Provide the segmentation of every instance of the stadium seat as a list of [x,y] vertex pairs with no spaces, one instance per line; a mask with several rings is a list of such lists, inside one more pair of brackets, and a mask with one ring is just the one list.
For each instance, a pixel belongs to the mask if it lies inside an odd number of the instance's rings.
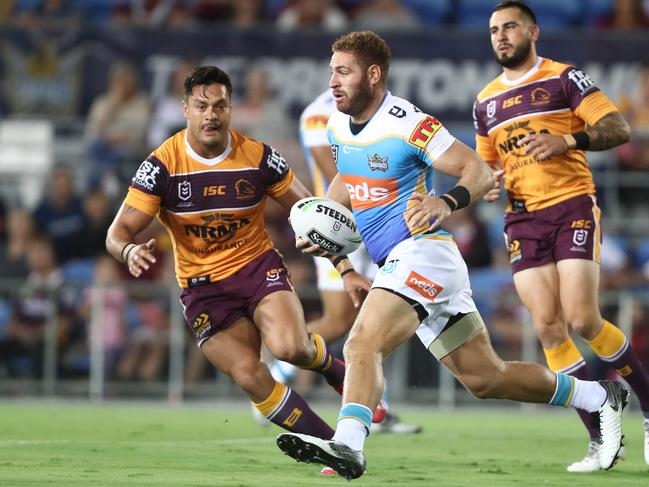
[[546,28],[552,29],[568,27],[580,24],[580,20],[582,11],[580,0],[529,0],[528,3],[534,11],[537,18],[537,22],[541,29]]
[[54,132],[51,121],[47,120],[15,119],[9,119],[0,122],[0,183],[3,194],[7,194],[18,200],[20,204],[33,208],[40,199],[44,178],[53,163],[53,146]]
[[457,5],[455,16],[456,23],[461,26],[467,28],[488,30],[488,22],[495,3],[495,2],[488,0],[460,0]]
[[86,259],[75,259],[64,264],[61,269],[65,282],[76,284],[88,284],[92,283],[94,276],[95,262],[95,258],[88,258]]
[[421,21],[429,25],[437,25],[449,21],[451,10],[451,0],[438,0],[434,1],[426,0],[403,0],[403,5],[409,8],[417,17]]
[[[558,28],[570,26],[578,24],[582,10],[580,0],[529,0],[527,3],[531,6],[537,16],[537,20],[541,28]],[[464,27],[487,30],[488,20],[495,4],[495,2],[488,0],[460,0],[457,7],[456,16],[456,23]]]
[[582,0],[582,10],[581,15],[583,18],[583,25],[588,26],[596,25],[598,21],[612,13],[614,0]]

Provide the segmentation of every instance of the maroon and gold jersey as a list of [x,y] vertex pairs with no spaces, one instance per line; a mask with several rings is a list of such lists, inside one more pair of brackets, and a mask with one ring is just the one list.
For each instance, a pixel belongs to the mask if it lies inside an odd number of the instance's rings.
[[182,130],[166,141],[143,162],[132,180],[125,203],[151,216],[157,216],[171,236],[174,250],[176,276],[181,287],[217,281],[233,274],[273,246],[265,230],[264,211],[266,196],[278,197],[287,192],[294,177],[283,156],[271,147],[230,129],[228,145],[222,156],[212,159],[205,159],[193,151],[186,140],[186,130]]
[[502,75],[488,84],[478,95],[474,107],[474,121],[476,129],[476,150],[481,157],[489,162],[501,161],[505,170],[505,187],[511,200],[523,201],[527,210],[532,211],[547,207],[578,195],[595,193],[593,178],[583,151],[572,150],[544,161],[539,161],[527,155],[525,147],[516,145],[518,141],[528,134],[543,133],[558,135],[583,131],[586,123],[593,126],[606,114],[617,111],[616,107],[594,84],[590,77],[578,68],[539,57],[535,66],[525,75],[514,82],[510,82]]

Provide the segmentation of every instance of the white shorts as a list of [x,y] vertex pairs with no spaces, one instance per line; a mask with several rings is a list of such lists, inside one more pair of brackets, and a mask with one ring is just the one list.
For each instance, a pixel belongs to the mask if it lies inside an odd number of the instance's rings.
[[[317,286],[320,291],[344,291],[343,283],[342,279],[329,260],[321,257],[314,257],[317,274]],[[361,245],[361,247],[349,255],[349,257],[356,271],[367,278],[371,282],[379,269],[372,261],[364,245]]]
[[459,313],[469,313],[477,310],[472,298],[467,267],[455,243],[448,237],[435,236],[416,239],[411,238],[400,243],[389,253],[384,265],[379,271],[373,282],[373,288],[384,288],[416,301],[428,315],[421,323],[416,333],[426,348],[437,338],[447,324],[449,318]]

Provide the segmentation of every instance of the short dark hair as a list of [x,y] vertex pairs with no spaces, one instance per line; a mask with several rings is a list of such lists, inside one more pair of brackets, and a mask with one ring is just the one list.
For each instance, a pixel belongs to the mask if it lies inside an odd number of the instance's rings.
[[498,3],[493,9],[492,14],[497,11],[503,10],[509,8],[517,8],[522,14],[525,17],[535,25],[537,24],[536,16],[534,12],[530,6],[523,2],[518,0],[506,0]]
[[387,80],[391,54],[390,50],[385,40],[375,33],[371,31],[362,31],[358,32],[351,32],[340,37],[332,44],[332,52],[342,51],[345,52],[352,52],[358,59],[361,65],[366,69],[370,66],[376,64],[381,68],[381,80],[384,84]]
[[216,66],[208,65],[203,65],[193,69],[189,75],[185,78],[184,85],[184,97],[186,101],[192,93],[195,86],[208,85],[216,83],[223,84],[226,88],[229,96],[232,97],[232,84],[229,75],[224,71]]

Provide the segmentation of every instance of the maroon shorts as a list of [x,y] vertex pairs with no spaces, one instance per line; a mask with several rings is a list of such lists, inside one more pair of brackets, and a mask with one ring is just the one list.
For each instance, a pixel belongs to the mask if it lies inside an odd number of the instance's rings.
[[507,213],[505,217],[505,237],[513,273],[526,269],[566,259],[579,259],[592,260],[599,263],[601,247],[601,212],[594,198],[588,195],[581,195],[543,209],[529,212]]
[[243,268],[234,274],[216,282],[210,282],[183,289],[180,299],[184,309],[184,315],[190,330],[198,346],[218,331],[226,328],[242,317],[247,317],[252,321],[256,307],[264,297],[274,292],[282,290],[293,291],[289,279],[288,272],[280,255],[276,250],[271,249],[253,260]]

